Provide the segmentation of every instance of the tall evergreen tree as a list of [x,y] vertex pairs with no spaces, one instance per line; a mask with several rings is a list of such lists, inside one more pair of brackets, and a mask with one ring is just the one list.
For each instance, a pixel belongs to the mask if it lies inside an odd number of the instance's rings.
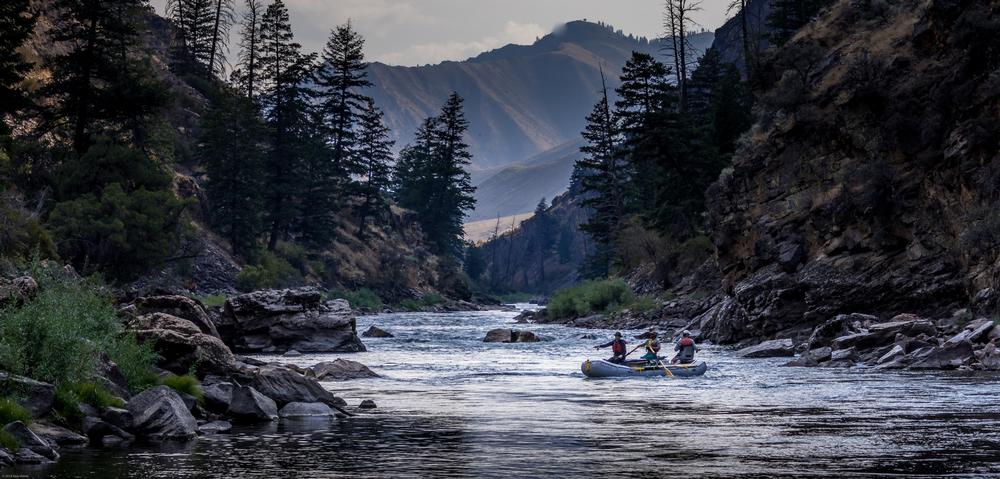
[[178,30],[179,37],[174,53],[175,68],[184,73],[192,72],[199,74],[205,74],[211,71],[210,64],[212,53],[213,34],[215,19],[215,0],[168,0],[167,5],[167,11]]
[[397,167],[397,198],[401,206],[416,211],[423,230],[430,241],[435,253],[459,256],[462,250],[463,225],[466,211],[474,207],[475,201],[473,195],[475,188],[471,186],[471,177],[466,169],[472,159],[464,139],[468,126],[463,110],[463,99],[456,93],[452,93],[436,119],[428,119],[418,131],[414,144],[404,149]]
[[393,155],[392,150],[394,143],[390,136],[390,129],[384,124],[383,113],[375,105],[373,100],[367,98],[361,113],[359,128],[356,154],[363,174],[360,190],[362,199],[360,210],[360,223],[359,232],[363,234],[368,218],[373,215],[380,215],[388,206],[386,199],[390,186]]
[[596,246],[587,259],[584,275],[590,277],[604,277],[609,273],[612,260],[612,245],[626,213],[626,194],[630,176],[621,154],[621,136],[619,123],[612,111],[605,82],[601,98],[587,118],[587,124],[582,135],[586,143],[580,150],[585,156],[576,162],[573,174],[574,180],[578,185],[583,205],[591,210],[587,222],[580,225],[580,229],[594,239]]
[[228,51],[228,42],[230,29],[236,20],[234,8],[234,0],[213,0],[214,6],[214,10],[212,20],[212,27],[209,59],[207,64],[209,76],[220,75],[224,72],[226,63],[225,55]]
[[245,0],[245,6],[243,18],[241,23],[239,60],[234,75],[235,82],[251,101],[256,102],[259,90],[260,60],[262,44],[261,31],[261,23],[265,8],[259,0]]
[[262,230],[262,211],[264,204],[263,165],[265,146],[262,142],[266,137],[266,130],[257,110],[248,98],[227,92],[219,98],[204,120],[200,147],[200,154],[208,176],[207,191],[210,204],[210,222],[230,243],[235,253],[244,256],[251,253]]
[[354,161],[357,157],[354,153],[357,141],[356,132],[361,110],[365,107],[366,97],[357,90],[371,86],[367,75],[363,52],[364,40],[352,27],[350,22],[334,28],[321,56],[321,65],[316,73],[317,97],[323,111],[328,129],[331,154],[331,181],[347,182],[352,175],[364,174],[361,165]]
[[287,239],[300,211],[299,191],[303,186],[301,174],[303,165],[301,133],[309,120],[309,93],[305,84],[312,67],[313,56],[301,54],[301,45],[295,42],[289,19],[287,8],[281,0],[276,0],[267,9],[261,19],[261,42],[260,75],[261,101],[265,110],[271,138],[271,151],[265,163],[265,176],[269,195],[267,199],[268,210],[266,219],[269,229],[268,249],[273,250],[280,239]]
[[0,6],[0,148],[4,147],[2,141],[9,132],[5,117],[15,113],[28,104],[28,99],[20,84],[24,77],[31,67],[22,57],[19,48],[27,41],[33,30],[36,18],[30,9],[30,0],[5,0]]

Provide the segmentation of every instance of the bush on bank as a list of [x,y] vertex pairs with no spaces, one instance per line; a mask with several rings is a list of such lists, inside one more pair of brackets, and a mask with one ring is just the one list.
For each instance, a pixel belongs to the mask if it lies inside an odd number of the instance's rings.
[[623,279],[608,279],[597,281],[588,281],[572,287],[559,290],[551,298],[547,307],[547,315],[555,319],[560,319],[578,317],[594,314],[605,313],[628,305],[634,301],[635,297]]

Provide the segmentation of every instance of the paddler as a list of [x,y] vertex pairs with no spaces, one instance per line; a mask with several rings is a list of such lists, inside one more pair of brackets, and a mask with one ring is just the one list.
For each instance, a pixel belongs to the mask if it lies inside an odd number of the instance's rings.
[[614,363],[622,364],[625,360],[626,352],[626,342],[622,339],[622,335],[620,332],[616,332],[612,341],[601,345],[595,346],[595,349],[602,349],[610,346],[612,348],[613,356],[607,361]]
[[677,342],[674,349],[677,353],[671,362],[673,363],[688,364],[694,362],[694,356],[697,349],[695,342],[691,337],[691,333],[687,330],[685,330],[681,333],[681,337]]
[[659,360],[658,353],[661,348],[659,341],[657,339],[657,331],[650,331],[644,334],[646,341],[643,346],[646,350],[646,354],[642,356],[642,359],[653,362]]

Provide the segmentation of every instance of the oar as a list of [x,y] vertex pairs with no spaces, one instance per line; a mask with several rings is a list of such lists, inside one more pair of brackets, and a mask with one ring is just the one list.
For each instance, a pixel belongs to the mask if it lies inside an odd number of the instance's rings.
[[637,350],[644,345],[641,344],[637,346],[623,356],[623,359]]

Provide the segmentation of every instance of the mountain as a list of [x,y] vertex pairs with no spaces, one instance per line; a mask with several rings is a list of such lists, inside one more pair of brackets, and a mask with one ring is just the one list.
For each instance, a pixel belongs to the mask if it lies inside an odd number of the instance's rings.
[[[456,91],[466,99],[466,113],[470,123],[469,140],[476,170],[496,168],[519,162],[578,139],[586,116],[598,98],[603,67],[610,88],[618,86],[617,76],[632,51],[655,54],[668,63],[673,61],[663,51],[663,43],[626,35],[607,26],[583,21],[572,21],[529,46],[509,45],[460,62],[450,61],[435,65],[408,67],[372,63],[369,68],[370,79],[375,85],[368,93],[386,113],[386,121],[393,131],[399,148],[411,141],[415,130],[425,118],[437,113],[451,91]],[[714,36],[706,32],[693,35],[689,38],[695,50],[706,50]]]
[[476,207],[466,219],[471,222],[531,212],[542,198],[550,201],[557,196],[565,192],[569,185],[574,165],[580,155],[579,149],[583,141],[572,141],[521,162],[508,166],[479,184],[475,193]]

